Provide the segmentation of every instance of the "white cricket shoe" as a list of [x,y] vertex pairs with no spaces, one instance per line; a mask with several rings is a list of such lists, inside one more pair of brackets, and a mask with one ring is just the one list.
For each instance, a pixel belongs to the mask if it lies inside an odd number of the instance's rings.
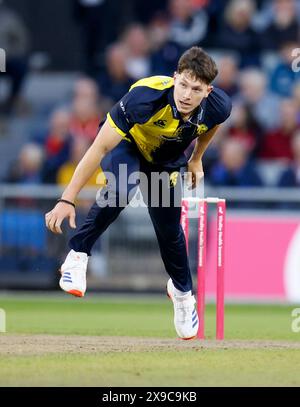
[[61,289],[72,295],[79,297],[83,297],[85,293],[86,289],[86,274],[88,261],[88,257],[86,253],[80,252],[76,252],[72,249],[68,254],[65,260],[60,269],[61,273],[61,277],[59,283]]
[[177,333],[180,338],[185,340],[194,339],[197,335],[199,324],[197,312],[195,305],[196,301],[194,296],[189,292],[184,295],[176,295],[175,288],[171,279],[169,279],[167,285],[167,293],[169,297],[172,301],[174,305],[174,322],[175,328]]

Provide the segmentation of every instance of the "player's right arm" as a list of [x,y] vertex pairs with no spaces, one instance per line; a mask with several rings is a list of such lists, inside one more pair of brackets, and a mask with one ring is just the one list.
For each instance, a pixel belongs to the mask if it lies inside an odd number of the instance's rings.
[[[70,182],[64,191],[61,198],[69,201],[74,202],[78,194],[99,166],[100,163],[106,154],[118,145],[123,138],[109,123],[107,119],[99,132],[93,143],[87,151],[77,166]],[[69,223],[72,228],[76,228],[75,221],[75,210],[73,206],[69,204],[61,202],[58,202],[52,210],[45,215],[46,227],[54,233],[62,233],[61,226],[62,223],[65,218],[69,218]]]

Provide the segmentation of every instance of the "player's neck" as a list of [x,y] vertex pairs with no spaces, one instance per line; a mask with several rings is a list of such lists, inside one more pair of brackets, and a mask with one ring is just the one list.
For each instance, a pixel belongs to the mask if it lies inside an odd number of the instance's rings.
[[193,111],[187,114],[184,114],[180,112],[181,117],[184,122],[187,122],[193,115],[197,108],[196,107]]
[[184,122],[187,122],[191,116],[191,114],[185,115],[181,114],[181,117]]

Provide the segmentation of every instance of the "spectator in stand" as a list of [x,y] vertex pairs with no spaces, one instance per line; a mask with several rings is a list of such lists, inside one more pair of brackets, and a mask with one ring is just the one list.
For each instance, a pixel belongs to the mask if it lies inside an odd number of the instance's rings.
[[279,111],[280,101],[278,97],[267,90],[267,77],[262,71],[253,68],[249,68],[241,72],[239,81],[240,89],[240,94],[237,96],[236,101],[246,105],[249,107],[252,114],[260,126],[265,130],[275,128],[279,126]]
[[297,105],[293,99],[287,99],[281,102],[280,115],[280,126],[276,129],[267,133],[264,137],[263,144],[262,142],[260,157],[265,159],[276,160],[274,159],[280,160],[284,162],[290,162],[293,158],[292,147],[291,143],[293,137],[299,129],[299,125],[297,122]]
[[168,29],[167,35],[160,47],[155,53],[153,57],[153,67],[154,73],[164,73],[171,76],[176,69],[178,58],[185,50],[193,45],[198,45],[203,42],[207,34],[208,18],[207,14],[203,6],[199,5],[195,6],[192,0],[169,0],[168,5],[169,14],[167,23],[167,19],[161,18],[160,22],[163,27],[163,30]]
[[238,92],[238,83],[237,79],[238,75],[238,68],[236,58],[228,54],[223,56],[222,56],[218,62],[218,66],[219,72],[215,82],[215,85],[223,90],[231,97],[235,96]]
[[228,134],[227,138],[236,139],[243,143],[250,157],[254,158],[258,150],[261,141],[262,135],[262,130],[260,126],[254,117],[251,111],[248,106],[241,104],[235,104],[233,107],[231,116],[229,122]]
[[44,153],[43,149],[40,145],[33,143],[26,143],[22,148],[16,161],[11,166],[5,181],[10,183],[33,184],[42,184],[42,168],[44,161]]
[[75,100],[80,99],[88,99],[92,101],[93,103],[97,104],[99,101],[99,93],[95,82],[89,78],[87,78],[83,77],[83,78],[77,80],[74,87],[74,93],[73,97]]
[[292,97],[293,89],[297,81],[300,80],[300,72],[297,72],[292,69],[292,65],[294,58],[292,52],[295,48],[298,48],[298,44],[294,42],[290,42],[283,44],[280,50],[281,61],[276,66],[271,74],[270,81],[270,87],[273,92],[282,97]]
[[285,44],[289,42],[294,42],[299,43],[299,36],[300,26],[299,21],[297,16],[296,1],[294,0],[273,0],[273,12],[272,19],[270,23],[260,37],[262,46],[265,49],[274,50],[278,50]]
[[127,75],[134,80],[137,80],[143,77],[150,76],[151,72],[151,65],[150,52],[149,41],[146,29],[141,25],[136,23],[129,26],[125,31],[122,37],[122,43],[125,48],[127,54],[127,58],[126,65]]
[[99,78],[100,92],[110,99],[112,104],[116,103],[129,89],[133,82],[133,79],[128,75],[126,67],[127,53],[125,47],[120,43],[114,43],[108,48],[106,52],[105,65],[105,72],[102,73]]
[[[258,9],[255,16],[254,21],[255,26],[261,33],[271,24],[274,19],[274,0],[256,0],[257,5]],[[295,0],[296,16],[298,21],[300,21],[300,2],[297,0]],[[223,0],[221,1],[225,1],[227,0]]]
[[[291,147],[293,156],[293,160],[286,170],[284,170],[279,180],[278,186],[283,187],[300,187],[300,131],[297,131],[293,137],[291,141]],[[299,204],[296,205],[299,207]]]
[[58,169],[69,159],[72,142],[72,137],[70,131],[70,113],[65,110],[57,110],[52,115],[50,122],[50,128],[45,143],[45,151],[46,157],[42,172],[43,174],[43,181],[46,183],[55,183]]
[[74,97],[72,102],[71,117],[70,131],[74,137],[81,137],[86,139],[91,143],[97,135],[99,123],[103,119],[104,115],[99,100],[99,95],[97,85],[93,80],[85,78],[79,79],[75,85]]
[[[170,23],[168,19],[166,14],[161,13],[157,13],[152,19],[149,23],[148,28],[148,32],[150,44],[151,54],[151,75],[166,75],[168,76],[173,74],[175,68],[173,66],[173,55],[169,53],[169,49],[167,45],[169,37]],[[169,61],[169,60],[171,60],[171,65]]]
[[6,73],[0,73],[0,80],[8,77],[11,81],[10,91],[8,96],[0,108],[0,113],[8,114],[16,107],[22,88],[22,86],[28,70],[28,62],[30,43],[29,33],[27,28],[19,15],[5,5],[4,4],[3,0],[0,0],[0,48],[4,49],[6,54]]
[[199,45],[207,34],[208,17],[202,6],[194,7],[193,0],[169,0],[169,10],[171,19],[170,26],[170,39],[178,48],[181,52],[194,45]]
[[257,32],[252,27],[252,21],[255,11],[255,4],[253,0],[231,0],[226,7],[223,21],[220,27],[217,39],[217,45],[222,48],[227,49],[232,49],[238,52],[240,60],[240,69],[248,66],[260,65],[259,48],[259,41]]
[[245,145],[242,141],[237,139],[227,138],[222,142],[220,150],[220,161],[212,167],[209,177],[210,183],[215,186],[232,186],[239,187],[262,186],[262,182],[255,168],[254,164],[250,160],[249,154]]

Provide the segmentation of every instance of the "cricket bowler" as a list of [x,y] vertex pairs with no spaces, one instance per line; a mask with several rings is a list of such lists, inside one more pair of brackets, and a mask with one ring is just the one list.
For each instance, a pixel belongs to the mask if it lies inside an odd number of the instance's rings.
[[[69,241],[70,251],[61,267],[60,287],[68,293],[80,297],[84,296],[86,289],[86,273],[88,261],[93,245],[131,200],[139,186],[141,190],[158,240],[161,255],[166,271],[170,277],[167,283],[167,293],[174,305],[174,326],[179,337],[186,340],[196,338],[199,324],[192,287],[192,279],[188,259],[184,234],[180,223],[181,207],[176,197],[181,194],[182,186],[179,181],[182,170],[186,167],[191,188],[195,188],[203,176],[202,157],[219,126],[229,117],[231,110],[231,99],[221,90],[211,85],[218,73],[216,62],[201,48],[194,46],[182,54],[173,77],[163,76],[155,76],[142,79],[136,82],[118,103],[112,107],[92,144],[79,163],[70,182],[53,209],[45,215],[46,227],[54,233],[62,233],[61,226],[64,219],[68,217],[71,228],[75,228],[75,198],[100,164],[108,181],[112,174],[116,182],[107,182],[89,211],[84,223]],[[150,180],[153,174],[167,173],[169,177],[168,185],[162,184],[158,192],[152,190]],[[168,188],[170,197],[168,205],[164,204],[161,194],[163,188]],[[136,177],[133,183],[129,176],[140,172],[149,182],[143,183]],[[187,158],[184,152],[195,139],[195,145],[191,157]],[[126,167],[126,177],[118,170]]]

